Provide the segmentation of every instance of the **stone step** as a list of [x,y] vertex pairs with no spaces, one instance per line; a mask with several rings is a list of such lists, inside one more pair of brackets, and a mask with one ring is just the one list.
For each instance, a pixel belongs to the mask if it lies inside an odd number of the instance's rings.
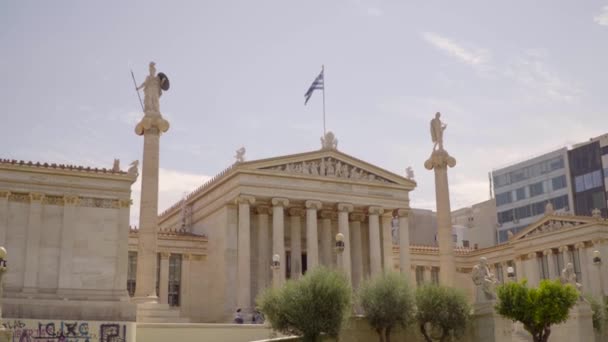
[[138,322],[145,323],[190,323],[190,320],[187,318],[170,318],[152,317],[148,317],[141,320],[138,319]]

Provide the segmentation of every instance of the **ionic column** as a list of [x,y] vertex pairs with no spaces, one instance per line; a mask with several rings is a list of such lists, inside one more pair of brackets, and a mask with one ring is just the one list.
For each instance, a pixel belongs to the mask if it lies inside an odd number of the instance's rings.
[[539,278],[539,273],[537,256],[536,252],[531,252],[527,254],[527,259],[524,263],[526,268],[526,272],[528,283],[532,286],[538,286],[540,277]]
[[169,271],[169,262],[170,252],[160,252],[160,266],[159,289],[159,303],[164,304],[168,304],[168,293]]
[[251,270],[250,266],[251,256],[251,236],[250,213],[250,206],[255,202],[255,198],[251,196],[239,196],[236,200],[238,207],[238,212],[237,263],[237,289],[237,306],[244,310],[248,309],[251,305]]
[[271,202],[273,206],[273,244],[272,255],[277,254],[280,256],[280,260],[281,266],[279,271],[272,275],[277,274],[278,277],[277,282],[278,286],[282,286],[285,280],[286,274],[285,275],[286,267],[285,268],[286,258],[284,240],[284,208],[289,205],[289,200],[284,198],[273,198]]
[[545,249],[547,250],[543,250],[543,256],[547,256],[548,273],[549,279],[556,279],[554,278],[560,277],[559,276],[555,274],[556,267],[552,249]]
[[578,281],[582,284],[583,289],[591,289],[591,286],[589,277],[589,273],[587,268],[590,264],[587,257],[585,244],[584,242],[580,242],[575,244],[574,248],[578,250],[579,254],[579,258],[581,277]]
[[[301,238],[301,222],[304,215],[304,211],[300,208],[290,208],[289,213],[291,221],[291,279],[299,279],[302,275],[302,264],[301,257],[302,253]],[[308,257],[307,255],[307,260],[311,260]]]
[[257,277],[258,291],[259,293],[270,285],[271,273],[271,268],[270,270],[271,261],[270,235],[269,218],[270,208],[266,206],[257,206],[258,226],[258,260]]
[[30,202],[28,218],[26,247],[25,256],[24,285],[23,292],[36,292],[39,269],[39,252],[42,224],[41,226],[42,206],[42,201],[44,197],[44,194],[38,193],[29,193]]
[[190,253],[182,254],[181,277],[180,281],[181,285],[180,302],[180,309],[183,317],[189,317],[190,313],[190,304],[192,301],[191,286],[190,282],[191,262],[192,257]]
[[[79,201],[79,197],[72,195],[65,195],[63,199],[64,204],[63,211],[63,220],[61,230],[61,243],[59,261],[59,272],[58,291],[65,289],[71,289],[71,277],[73,253],[73,249],[75,230],[76,206]],[[125,271],[125,282],[122,284],[123,288],[126,284],[126,269]],[[125,261],[124,266],[128,268],[128,261]],[[127,242],[128,244],[128,226],[127,229]],[[127,249],[124,253],[128,253]]]
[[320,248],[320,263],[330,268],[333,264],[332,248],[334,244],[334,238],[332,232],[331,220],[334,215],[334,212],[330,210],[321,210],[319,216],[321,217]]
[[358,289],[363,278],[363,262],[362,243],[362,239],[361,222],[365,219],[365,215],[362,213],[351,213],[350,216],[350,235],[351,233],[350,242],[352,246],[351,251],[352,283],[354,289]]
[[8,200],[10,196],[10,191],[0,190],[0,246],[7,246],[6,236],[8,227],[8,217],[9,219],[8,210]]
[[515,279],[516,281],[520,281],[527,277],[525,275],[525,269],[524,271],[522,256],[516,256],[514,260],[515,262]]
[[377,276],[382,273],[382,258],[381,249],[380,234],[379,215],[383,215],[384,211],[381,207],[376,207],[372,206],[368,208],[369,220],[369,225],[370,267],[370,275],[372,278]]
[[393,256],[393,250],[392,227],[392,210],[391,212],[385,213],[381,216],[382,242],[382,250],[383,268],[385,272],[395,271],[394,267]]
[[409,220],[408,222],[409,209],[398,209],[394,212],[399,219],[399,236],[400,266],[401,274],[408,276],[410,268],[411,262],[410,252],[409,231]]
[[338,215],[338,225],[339,233],[343,234],[345,244],[344,251],[338,254],[338,258],[340,258],[338,264],[341,265],[342,270],[344,271],[348,280],[352,285],[351,268],[351,250],[349,220],[349,213],[353,211],[354,208],[352,204],[340,203],[337,205]]
[[319,254],[317,230],[317,211],[321,209],[322,205],[321,201],[314,201],[310,200],[305,202],[306,210],[306,225],[307,227],[306,232],[307,254],[307,266],[310,271],[319,264]]

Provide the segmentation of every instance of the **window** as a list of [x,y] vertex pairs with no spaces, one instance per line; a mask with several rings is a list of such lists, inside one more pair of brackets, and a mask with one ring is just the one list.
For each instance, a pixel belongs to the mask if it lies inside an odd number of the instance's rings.
[[562,195],[564,196],[557,197],[550,200],[555,210],[561,209],[567,207],[568,205],[568,195]]
[[523,188],[518,188],[516,191],[516,199],[517,201],[522,200],[526,198],[525,187],[521,187]]
[[511,191],[499,194],[496,195],[496,200],[497,206],[499,206],[510,203],[512,202]]
[[525,206],[516,208],[515,211],[515,218],[520,219],[526,218],[531,216],[531,207],[527,205]]
[[181,273],[182,254],[171,254],[169,258],[169,269],[168,300],[168,304],[171,306],[179,306],[180,304]]
[[564,161],[562,157],[558,157],[550,161],[550,167],[551,171],[553,171],[559,169],[564,168]]
[[559,176],[552,179],[552,189],[553,191],[564,188],[567,186],[566,181],[566,176],[564,175],[560,176]]
[[532,215],[534,216],[544,214],[546,202],[536,202],[531,205],[532,211]]
[[432,267],[431,270],[431,282],[434,284],[439,284],[439,268],[437,267]]
[[530,197],[533,197],[538,195],[543,194],[543,182],[538,182],[533,184],[532,183],[529,187],[530,191]]
[[133,251],[128,251],[128,266],[127,285],[127,289],[130,296],[134,296],[136,285],[137,263],[137,252]]
[[596,208],[601,209],[606,207],[606,201],[604,196],[604,192],[603,191],[601,192],[596,192],[591,195],[592,199],[592,204],[594,209]]
[[469,240],[463,240],[462,243],[463,247],[468,248],[470,244],[469,245]]
[[506,210],[508,211],[500,212],[497,214],[498,218],[498,222],[502,224],[502,223],[509,222],[513,221],[513,210]]
[[582,175],[575,177],[575,190],[577,193],[592,189],[603,185],[602,174],[602,170],[597,170],[592,172]]

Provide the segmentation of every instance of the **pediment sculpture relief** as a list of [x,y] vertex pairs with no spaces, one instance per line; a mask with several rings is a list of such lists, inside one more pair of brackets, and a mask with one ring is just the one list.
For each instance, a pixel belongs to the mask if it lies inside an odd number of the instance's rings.
[[538,235],[552,232],[560,230],[566,228],[577,226],[582,224],[585,222],[560,221],[562,220],[550,220],[533,230],[524,236],[524,238]]
[[318,159],[292,163],[266,168],[266,170],[271,170],[308,175],[334,177],[348,179],[370,181],[384,183],[394,183],[379,176],[338,160],[329,157]]

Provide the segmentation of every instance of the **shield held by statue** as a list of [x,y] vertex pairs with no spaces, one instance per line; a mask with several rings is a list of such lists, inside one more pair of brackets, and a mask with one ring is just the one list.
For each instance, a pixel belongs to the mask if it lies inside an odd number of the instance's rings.
[[160,71],[157,75],[160,81],[160,86],[163,91],[165,91],[169,90],[170,86],[170,83],[168,78],[167,75],[161,72]]

